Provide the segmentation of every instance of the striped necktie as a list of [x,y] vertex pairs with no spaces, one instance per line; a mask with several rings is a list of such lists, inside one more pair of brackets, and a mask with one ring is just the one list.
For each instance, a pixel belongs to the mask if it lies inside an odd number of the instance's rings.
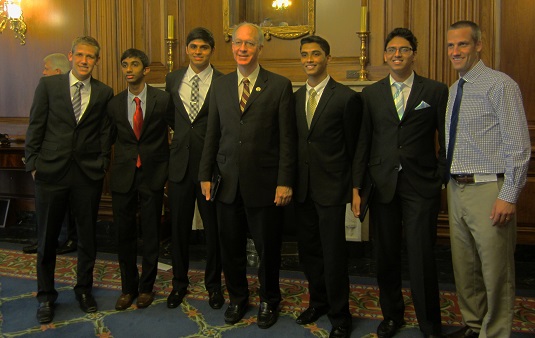
[[397,89],[397,90],[394,95],[394,101],[397,113],[400,120],[402,119],[404,112],[404,98],[403,91],[404,83],[400,82],[395,82],[394,84]]
[[309,98],[307,102],[307,110],[306,115],[308,127],[310,128],[311,122],[313,118],[315,111],[317,107],[317,93],[313,87],[309,92]]
[[77,123],[79,122],[81,115],[82,111],[81,98],[81,89],[83,88],[84,84],[84,83],[80,81],[74,84],[76,88],[73,97],[72,102],[75,118]]
[[243,90],[242,95],[240,101],[240,108],[242,113],[244,112],[247,101],[248,100],[250,95],[249,84],[250,82],[248,78],[244,78],[242,81],[243,85]]
[[190,110],[189,117],[191,121],[192,122],[193,122],[198,114],[199,110],[199,84],[198,82],[200,79],[198,75],[196,75],[192,78],[191,89],[191,93]]

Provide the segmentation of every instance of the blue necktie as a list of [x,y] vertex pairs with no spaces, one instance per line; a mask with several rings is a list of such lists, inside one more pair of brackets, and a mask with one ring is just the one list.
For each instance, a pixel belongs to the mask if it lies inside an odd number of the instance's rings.
[[455,145],[457,128],[459,111],[460,105],[462,99],[464,82],[466,82],[462,77],[458,83],[457,91],[452,110],[450,126],[448,147],[447,156],[447,175],[448,175],[447,179],[449,180],[449,176],[450,174],[453,154],[454,146]]

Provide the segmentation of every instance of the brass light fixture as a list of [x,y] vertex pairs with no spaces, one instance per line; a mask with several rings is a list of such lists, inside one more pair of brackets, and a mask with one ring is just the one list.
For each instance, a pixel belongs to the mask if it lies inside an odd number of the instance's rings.
[[25,35],[27,30],[27,26],[24,21],[23,14],[21,6],[21,0],[0,0],[0,33],[2,33],[8,24],[10,28],[15,34],[15,38],[20,40],[20,44],[23,45],[26,43],[26,39]]

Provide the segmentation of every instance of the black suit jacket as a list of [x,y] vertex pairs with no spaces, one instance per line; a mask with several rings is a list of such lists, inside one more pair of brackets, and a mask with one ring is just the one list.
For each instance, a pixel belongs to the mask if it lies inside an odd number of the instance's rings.
[[300,88],[296,93],[296,120],[298,135],[298,178],[296,188],[296,200],[303,203],[309,193],[312,200],[322,205],[328,206],[344,204],[351,201],[352,179],[351,166],[359,133],[362,114],[361,100],[359,94],[331,78],[324,89],[317,107],[309,129],[306,118],[306,85]]
[[112,141],[115,145],[113,163],[111,171],[110,187],[112,191],[123,193],[128,192],[132,186],[136,169],[137,156],[140,155],[143,170],[149,174],[144,176],[152,190],[159,190],[163,188],[167,179],[169,155],[168,130],[168,121],[172,118],[168,116],[173,112],[170,108],[171,102],[169,94],[166,92],[147,85],[146,106],[141,134],[138,140],[128,120],[128,88],[120,93],[111,100],[108,105],[108,111],[112,127]]
[[106,105],[113,96],[113,90],[98,80],[91,78],[91,93],[88,105],[80,121],[76,123],[70,95],[69,73],[41,78],[36,89],[30,113],[30,120],[26,135],[25,157],[26,161],[26,171],[36,170],[36,179],[52,183],[57,182],[65,176],[73,159],[81,169],[91,180],[102,180],[109,164],[110,148],[110,125],[106,113]]
[[210,97],[208,123],[205,142],[199,172],[199,181],[210,181],[216,161],[222,176],[222,182],[216,199],[225,203],[233,203],[236,197],[238,185],[246,207],[261,207],[274,205],[276,186],[294,186],[296,150],[295,105],[291,82],[286,78],[261,68],[256,82],[242,114],[239,105],[237,72],[235,71],[219,78],[214,82]]
[[[366,170],[370,172],[372,179],[376,182],[375,200],[381,203],[388,203],[394,197],[400,164],[411,185],[423,197],[434,197],[440,191],[445,169],[444,124],[448,94],[448,90],[445,84],[416,75],[401,122],[395,108],[388,76],[374,84],[365,88],[362,93],[364,108],[363,123],[357,147],[353,169],[354,175],[354,187],[360,187],[363,181]],[[435,143],[437,130],[439,143],[438,158]]]
[[[204,144],[205,137],[208,119],[208,113],[209,99],[212,86],[208,91],[203,105],[194,121],[191,122],[186,109],[180,97],[179,92],[184,76],[188,68],[187,67],[169,73],[166,78],[166,91],[170,93],[174,104],[171,108],[173,120],[170,125],[174,130],[174,135],[170,147],[169,181],[175,182],[179,182],[183,180],[187,171],[188,166],[191,173],[197,177],[199,169],[199,165]],[[223,74],[214,68],[212,78],[212,84],[215,79],[223,75]]]

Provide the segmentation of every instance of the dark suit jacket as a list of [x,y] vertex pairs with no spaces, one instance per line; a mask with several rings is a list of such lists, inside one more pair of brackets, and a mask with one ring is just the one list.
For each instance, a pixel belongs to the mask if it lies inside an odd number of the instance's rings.
[[262,68],[242,115],[239,105],[237,71],[218,78],[213,84],[213,89],[210,96],[208,126],[199,172],[199,181],[210,181],[215,162],[221,171],[222,182],[216,199],[225,203],[233,203],[239,186],[242,198],[246,207],[261,207],[274,205],[276,186],[294,186],[296,155],[295,105],[291,82],[287,79]]
[[[203,148],[208,120],[208,113],[209,99],[212,86],[210,86],[203,105],[194,121],[191,122],[184,105],[179,94],[180,87],[184,76],[188,68],[187,67],[169,73],[166,78],[166,91],[170,93],[174,104],[171,108],[173,120],[171,126],[174,130],[174,135],[170,147],[169,181],[175,182],[179,182],[184,179],[188,166],[191,173],[197,178],[201,156]],[[212,85],[215,79],[223,75],[223,74],[214,68],[212,78]]]
[[[423,197],[435,197],[440,191],[445,169],[444,124],[448,94],[448,90],[445,84],[415,75],[413,86],[401,122],[395,108],[388,76],[374,84],[365,88],[362,93],[364,108],[363,123],[358,143],[353,167],[355,187],[361,187],[367,168],[376,184],[375,200],[380,203],[388,203],[394,197],[397,181],[400,162],[404,173],[408,177],[411,185]],[[438,157],[435,147],[436,132],[438,131],[439,146]],[[428,103],[428,108],[416,109],[423,102]]]
[[29,126],[27,130],[25,151],[26,163],[26,171],[36,170],[36,179],[52,183],[57,182],[65,176],[72,160],[76,161],[82,171],[92,180],[102,180],[109,164],[110,148],[109,136],[110,126],[106,113],[106,105],[113,96],[113,90],[98,80],[91,78],[91,94],[89,103],[81,119],[77,125],[70,96],[69,73],[46,77],[42,77],[36,89],[31,109]]
[[306,118],[306,85],[300,88],[296,93],[296,121],[298,133],[298,179],[296,189],[296,200],[303,203],[308,193],[313,201],[322,205],[329,206],[350,203],[352,191],[351,167],[360,128],[362,113],[361,101],[359,94],[330,78],[319,100],[309,131]]
[[112,143],[114,143],[114,154],[110,185],[111,190],[122,193],[128,192],[132,186],[136,169],[137,156],[140,155],[143,170],[148,173],[145,177],[151,190],[159,190],[163,188],[167,179],[169,155],[168,128],[171,101],[168,93],[147,85],[147,99],[141,135],[138,141],[135,135],[133,129],[128,120],[128,110],[127,106],[128,94],[128,88],[120,93],[111,100],[108,105],[108,111],[112,127]]

